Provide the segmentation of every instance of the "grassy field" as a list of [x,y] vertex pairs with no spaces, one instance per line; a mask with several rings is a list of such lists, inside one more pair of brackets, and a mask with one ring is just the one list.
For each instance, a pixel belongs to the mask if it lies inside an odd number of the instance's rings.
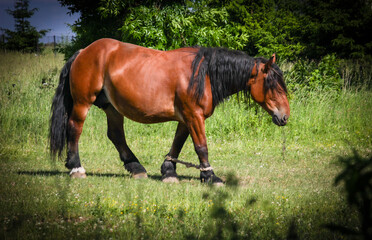
[[[199,183],[199,171],[179,166],[178,171],[181,180],[179,184],[166,184],[161,182],[160,166],[171,145],[176,127],[174,122],[150,125],[139,124],[126,119],[124,124],[128,143],[148,172],[149,180],[132,180],[124,168],[113,145],[106,136],[107,125],[104,113],[95,106],[90,110],[80,142],[80,156],[89,176],[85,179],[70,179],[62,161],[51,161],[47,148],[48,125],[50,106],[63,62],[63,56],[49,53],[39,56],[16,53],[1,53],[0,61],[0,239],[227,239],[283,239],[287,238],[314,239],[344,239],[349,237],[326,229],[325,224],[338,224],[358,231],[360,227],[358,211],[348,206],[342,185],[335,186],[334,179],[342,169],[337,163],[340,157],[351,155],[354,148],[362,156],[372,156],[372,92],[365,90],[348,90],[337,93],[317,91],[312,92],[298,91],[290,96],[291,116],[287,127],[280,128],[273,124],[270,117],[255,105],[240,104],[233,98],[221,105],[206,123],[210,161],[217,175],[227,181],[226,186],[217,188]],[[184,147],[179,159],[198,163],[190,137]]]

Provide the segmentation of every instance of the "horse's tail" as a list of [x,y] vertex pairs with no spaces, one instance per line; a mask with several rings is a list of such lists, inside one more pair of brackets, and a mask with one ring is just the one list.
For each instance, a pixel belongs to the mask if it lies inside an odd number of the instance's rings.
[[80,52],[81,51],[77,51],[66,63],[62,69],[60,75],[59,85],[56,90],[53,100],[51,108],[51,113],[49,131],[49,136],[50,152],[53,158],[58,154],[58,157],[61,157],[63,149],[64,149],[67,142],[68,134],[68,122],[72,109],[73,105],[73,101],[70,90],[69,75],[70,77],[70,69],[72,64]]

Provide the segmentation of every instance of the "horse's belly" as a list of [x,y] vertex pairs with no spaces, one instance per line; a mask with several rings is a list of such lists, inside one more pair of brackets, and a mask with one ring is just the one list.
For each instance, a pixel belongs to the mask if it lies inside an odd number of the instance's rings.
[[122,102],[118,104],[116,104],[115,108],[124,116],[134,121],[142,123],[156,123],[177,120],[175,116],[174,111],[173,109],[155,108],[143,108],[138,106],[134,106],[130,104],[127,103],[129,102]]
[[[166,56],[162,57],[161,52],[146,51],[146,56],[141,53],[140,49],[134,54],[126,52],[120,52],[113,57],[116,61],[122,63],[118,65],[113,64],[109,66],[105,78],[104,88],[105,88],[110,101],[121,114],[135,121],[145,123],[154,123],[174,120],[181,121],[180,115],[175,107],[175,98],[176,90],[179,85],[180,73],[176,69],[174,61],[170,61]],[[123,62],[123,58],[128,61]]]
[[152,96],[149,94],[137,94],[126,92],[128,93],[114,94],[107,94],[112,105],[124,116],[134,121],[142,123],[156,123],[169,121],[176,120],[180,120],[175,113],[174,103],[172,98],[161,96]]

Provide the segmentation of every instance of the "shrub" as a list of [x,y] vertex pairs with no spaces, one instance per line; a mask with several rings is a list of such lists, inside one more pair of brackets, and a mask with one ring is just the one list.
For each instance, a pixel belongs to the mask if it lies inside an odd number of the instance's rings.
[[315,90],[340,91],[343,85],[343,80],[340,74],[340,59],[339,61],[333,53],[324,57],[318,62],[306,60],[299,60],[293,63],[283,63],[282,65],[290,64],[288,66],[284,66],[283,69],[288,86],[289,90],[292,92],[296,91],[300,89],[311,90]]

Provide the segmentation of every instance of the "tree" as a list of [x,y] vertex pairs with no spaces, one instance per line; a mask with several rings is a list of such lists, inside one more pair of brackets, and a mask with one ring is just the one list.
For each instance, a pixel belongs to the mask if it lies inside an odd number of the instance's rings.
[[6,48],[12,50],[28,52],[34,52],[38,50],[39,39],[46,34],[50,30],[43,30],[37,31],[35,27],[31,26],[30,22],[27,19],[31,18],[38,9],[36,8],[29,10],[29,0],[17,0],[14,5],[14,10],[8,9],[5,11],[9,14],[12,15],[15,21],[15,31],[4,29],[6,37]]
[[141,6],[133,8],[124,20],[124,24],[120,29],[122,33],[122,41],[135,43],[144,46],[163,50],[167,50],[187,46],[201,45],[205,46],[218,47],[222,46],[241,50],[246,43],[247,37],[239,31],[239,26],[229,22],[229,15],[225,8],[207,8],[202,4],[194,3],[187,5],[174,4],[160,8]]
[[71,12],[80,12],[81,18],[72,27],[77,36],[70,48],[74,50],[65,52],[67,57],[72,55],[74,51],[85,47],[99,38],[108,37],[135,44],[164,50],[188,46],[199,45],[215,47],[225,47],[242,50],[253,56],[261,56],[268,57],[275,51],[280,59],[293,60],[300,58],[320,59],[325,55],[334,53],[338,57],[372,59],[372,42],[369,36],[372,29],[372,0],[261,0],[257,1],[243,0],[97,0],[59,0],[63,6],[68,6]]
[[[84,48],[94,41],[100,38],[111,38],[119,40],[125,39],[121,30],[120,30],[123,26],[124,21],[131,12],[138,7],[143,6],[153,7],[159,9],[174,3],[182,3],[186,1],[182,0],[173,1],[169,0],[129,0],[125,1],[121,0],[58,0],[62,6],[68,7],[70,11],[69,14],[80,13],[80,18],[72,26],[72,31],[76,33],[76,37],[73,41],[71,45],[66,47],[63,51],[67,59],[74,54],[74,52],[82,48]],[[137,42],[133,42],[131,43],[140,44]]]
[[372,0],[304,0],[300,1],[294,0],[277,0],[279,9],[285,9],[291,12],[299,19],[304,19],[301,24],[301,29],[306,30],[299,35],[299,39],[306,47],[304,54],[310,58],[319,58],[330,53],[336,53],[338,57],[347,58],[362,58],[371,60],[372,56],[372,38],[369,36],[372,31]]

